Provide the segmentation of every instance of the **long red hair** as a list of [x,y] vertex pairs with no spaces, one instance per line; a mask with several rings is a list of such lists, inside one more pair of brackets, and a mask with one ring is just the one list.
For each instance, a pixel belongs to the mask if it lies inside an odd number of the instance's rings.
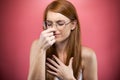
[[[80,30],[80,25],[76,10],[74,6],[69,2],[66,0],[56,0],[54,1],[48,5],[46,9],[45,10],[44,15],[44,19],[42,20],[46,21],[48,11],[52,11],[58,13],[60,13],[68,18],[72,21],[76,20],[77,22],[77,24],[74,30],[72,30],[68,40],[68,41],[65,51],[66,49],[67,55],[66,61],[65,65],[68,65],[70,58],[73,57],[73,65],[72,63],[73,73],[75,78],[78,79],[81,66],[81,45]],[[56,49],[55,44],[49,48],[46,53],[47,55],[47,57],[52,58],[52,56],[53,54],[57,56],[58,57]],[[47,80],[53,80],[54,78],[55,77],[46,72],[47,74]]]

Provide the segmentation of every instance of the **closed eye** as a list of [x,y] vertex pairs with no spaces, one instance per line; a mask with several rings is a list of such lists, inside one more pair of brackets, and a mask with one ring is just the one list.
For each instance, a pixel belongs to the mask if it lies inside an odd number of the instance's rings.
[[57,22],[58,26],[62,26],[66,23],[63,21],[57,21],[56,24]]
[[50,21],[46,21],[46,26],[52,26],[53,23]]

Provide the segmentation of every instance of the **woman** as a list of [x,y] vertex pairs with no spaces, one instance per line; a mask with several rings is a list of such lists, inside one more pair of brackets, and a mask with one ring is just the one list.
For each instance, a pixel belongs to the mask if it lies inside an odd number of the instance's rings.
[[69,2],[65,0],[55,0],[47,6],[47,7],[44,14],[44,31],[42,31],[39,39],[34,41],[31,48],[30,57],[30,68],[28,78],[28,80],[97,80],[97,62],[95,53],[92,49],[85,47],[81,45],[80,32],[80,26],[77,14],[75,9],[73,5]]

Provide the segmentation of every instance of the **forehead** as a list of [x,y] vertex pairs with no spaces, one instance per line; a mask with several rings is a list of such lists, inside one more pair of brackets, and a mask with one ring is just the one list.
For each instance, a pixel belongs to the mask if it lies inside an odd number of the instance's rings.
[[54,21],[62,20],[69,21],[70,19],[63,15],[62,14],[50,11],[48,11],[47,16],[47,20]]

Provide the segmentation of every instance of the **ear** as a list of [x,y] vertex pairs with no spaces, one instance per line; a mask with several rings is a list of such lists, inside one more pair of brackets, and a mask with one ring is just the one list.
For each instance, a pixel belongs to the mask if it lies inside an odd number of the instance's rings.
[[76,20],[72,21],[71,31],[72,30],[74,30],[77,25],[77,20]]

